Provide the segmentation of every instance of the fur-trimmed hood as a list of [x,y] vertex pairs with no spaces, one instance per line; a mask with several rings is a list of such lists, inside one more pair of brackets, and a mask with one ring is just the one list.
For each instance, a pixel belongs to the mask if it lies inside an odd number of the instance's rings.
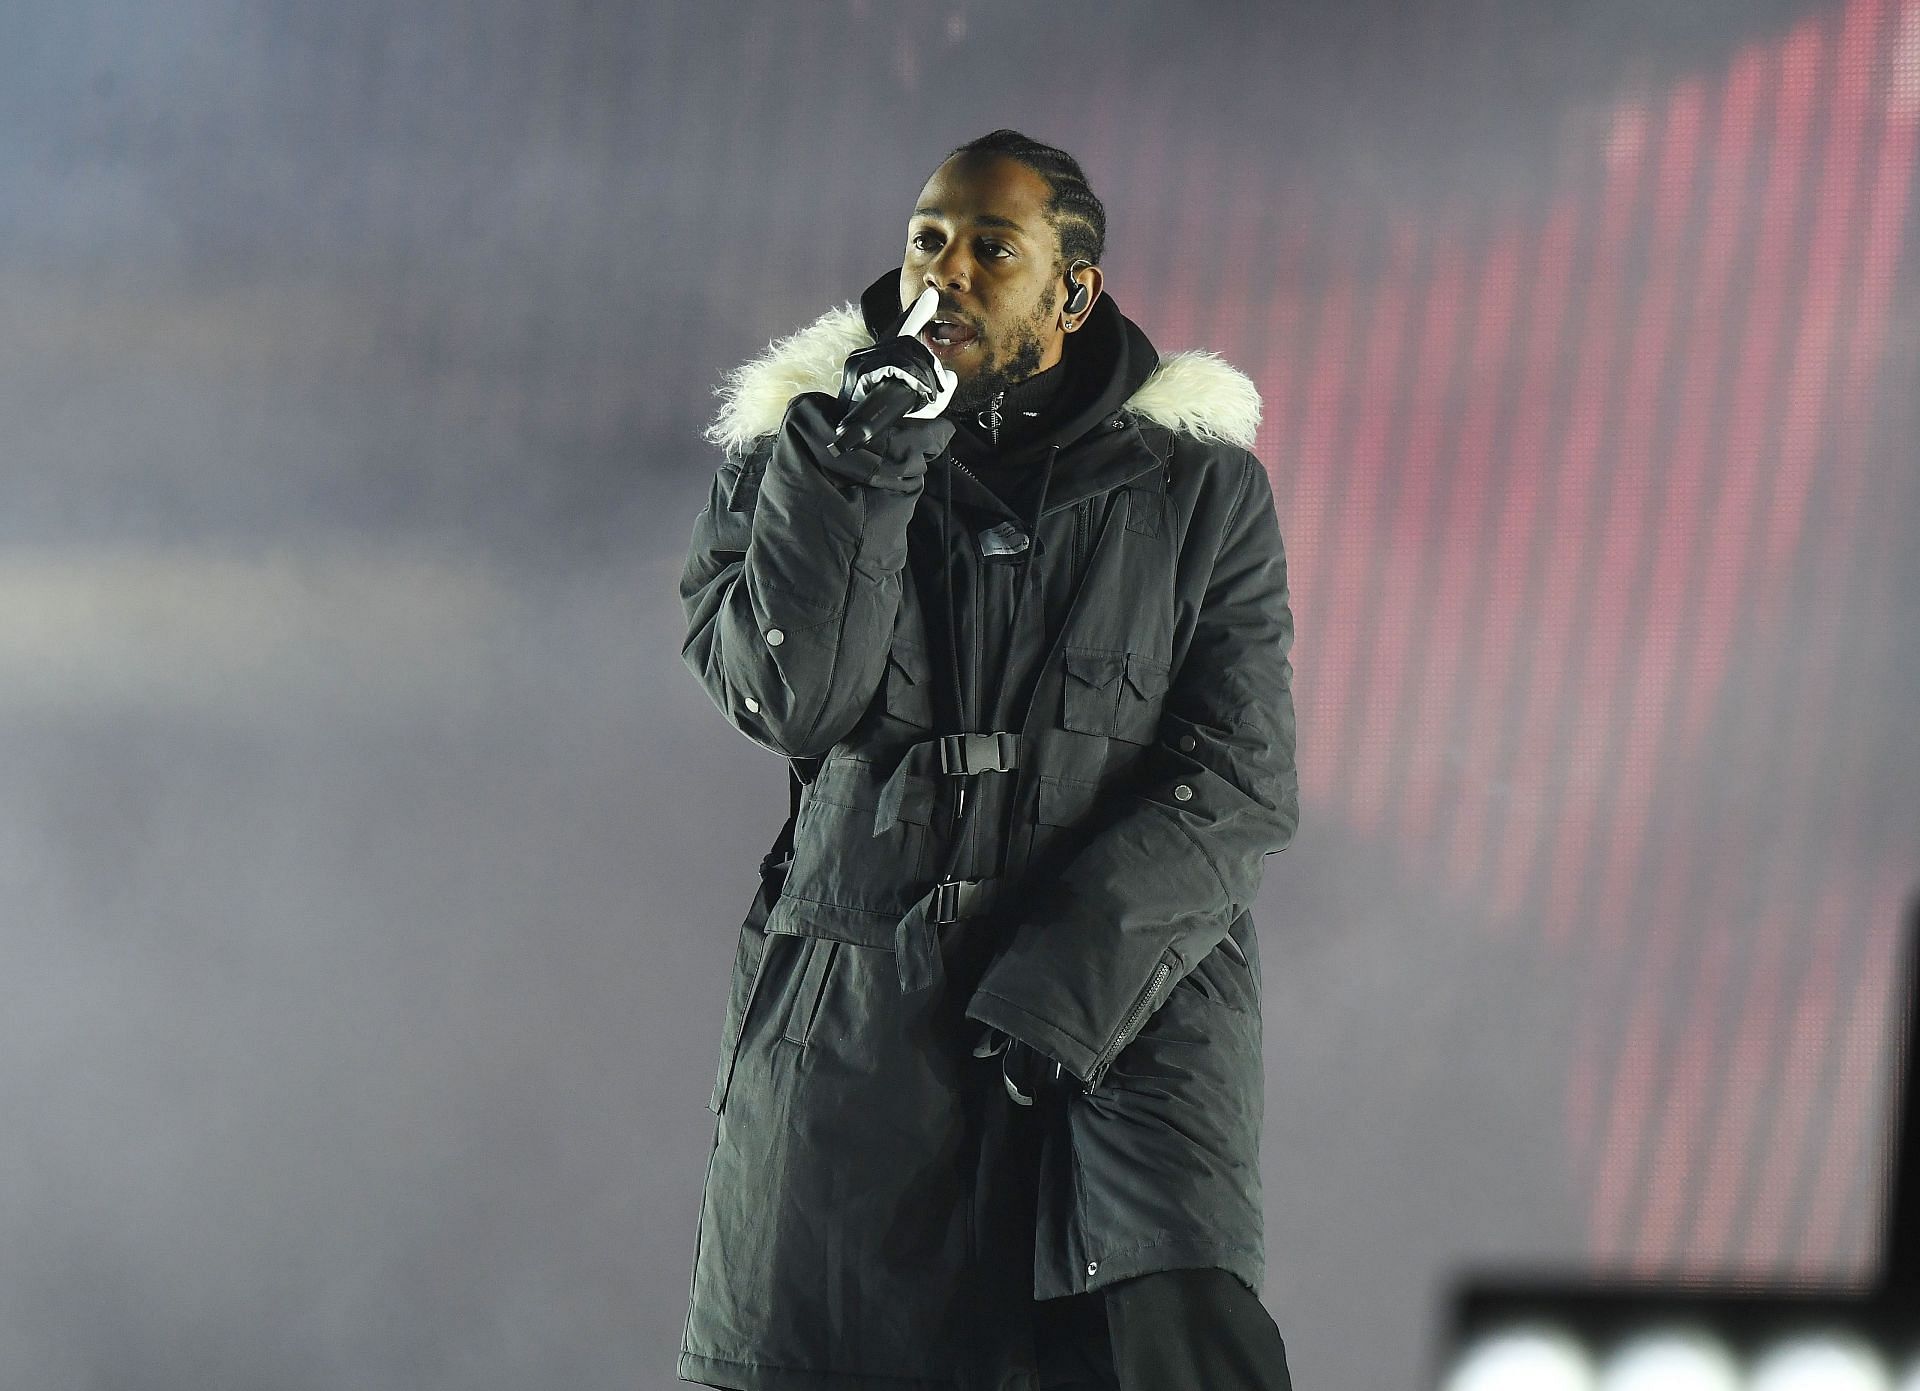
[[[1081,362],[1094,357],[1093,375],[1112,379],[1093,383],[1096,392],[1115,399],[1087,403],[1092,417],[1116,406],[1175,431],[1251,449],[1261,414],[1261,400],[1252,379],[1211,351],[1195,349],[1160,357],[1142,332],[1103,291],[1083,329],[1069,341],[1070,350]],[[838,394],[845,357],[877,340],[875,323],[897,318],[897,269],[878,278],[863,295],[861,304],[842,303],[788,336],[772,341],[764,352],[732,369],[715,392],[722,404],[703,434],[710,444],[735,453],[746,453],[757,439],[776,432],[793,397],[807,391]]]

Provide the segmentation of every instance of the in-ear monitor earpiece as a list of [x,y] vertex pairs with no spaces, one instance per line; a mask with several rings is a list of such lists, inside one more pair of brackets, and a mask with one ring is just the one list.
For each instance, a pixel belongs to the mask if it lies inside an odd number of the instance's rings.
[[1087,286],[1073,282],[1072,278],[1073,270],[1081,266],[1091,267],[1092,263],[1082,259],[1074,261],[1067,274],[1067,278],[1072,290],[1064,309],[1067,314],[1076,315],[1083,311],[1090,301],[1091,293]]

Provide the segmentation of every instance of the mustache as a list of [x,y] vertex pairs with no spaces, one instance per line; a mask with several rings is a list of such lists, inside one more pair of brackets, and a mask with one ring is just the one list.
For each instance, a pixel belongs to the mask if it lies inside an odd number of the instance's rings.
[[960,324],[970,329],[976,333],[982,332],[982,326],[958,310],[950,308],[943,304],[935,312],[934,318]]

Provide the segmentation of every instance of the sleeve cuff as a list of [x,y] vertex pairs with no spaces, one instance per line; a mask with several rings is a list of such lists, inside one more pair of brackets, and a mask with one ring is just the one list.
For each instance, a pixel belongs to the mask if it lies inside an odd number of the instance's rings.
[[1001,997],[985,990],[976,990],[969,1001],[965,1017],[996,1028],[1059,1063],[1084,1085],[1090,1074],[1097,1052],[1044,1019]]

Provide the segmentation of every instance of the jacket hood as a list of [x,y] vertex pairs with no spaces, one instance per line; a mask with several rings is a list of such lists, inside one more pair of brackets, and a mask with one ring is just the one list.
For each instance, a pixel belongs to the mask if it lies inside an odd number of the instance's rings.
[[[1144,331],[1121,311],[1110,293],[1103,291],[1082,328],[1068,338],[1064,361],[1070,369],[1058,426],[1009,454],[1013,460],[1076,439],[1120,408],[1172,430],[1251,449],[1262,410],[1259,394],[1251,379],[1211,351],[1195,349],[1159,356]],[[898,300],[898,266],[872,281],[855,304],[842,303],[729,372],[715,392],[723,401],[703,435],[714,447],[745,454],[756,440],[776,432],[794,395],[812,391],[838,394],[845,356],[872,343],[903,320]],[[956,417],[956,429],[971,429]]]

